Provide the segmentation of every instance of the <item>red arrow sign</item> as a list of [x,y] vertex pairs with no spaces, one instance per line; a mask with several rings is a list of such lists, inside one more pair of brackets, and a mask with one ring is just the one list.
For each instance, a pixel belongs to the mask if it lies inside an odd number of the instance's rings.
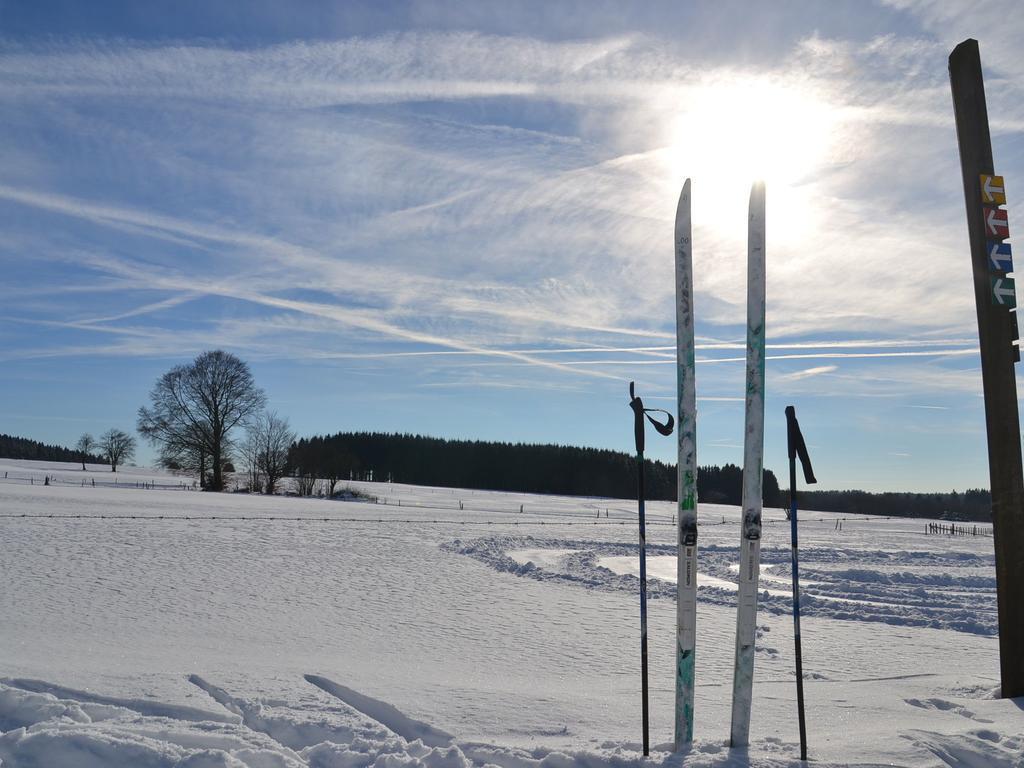
[[985,206],[983,209],[984,225],[986,236],[1001,239],[1009,238],[1009,234],[1007,213],[1004,209]]

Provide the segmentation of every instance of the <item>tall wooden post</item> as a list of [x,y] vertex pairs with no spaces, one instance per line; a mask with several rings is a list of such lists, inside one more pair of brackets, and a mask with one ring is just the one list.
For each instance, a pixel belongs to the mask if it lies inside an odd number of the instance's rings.
[[[998,250],[1010,251],[1002,239],[1009,234],[1005,211],[994,206],[990,188],[983,189],[982,176],[995,177],[978,41],[969,39],[956,46],[949,58],[949,69],[963,179],[978,322],[988,446],[996,568],[1002,697],[1024,696],[1024,477],[1014,363],[1019,354],[1013,344],[1016,334],[1015,295],[1013,281],[1004,275],[1013,269],[1008,255],[1003,263],[997,260]],[[1000,218],[1003,227],[995,227],[992,223]]]

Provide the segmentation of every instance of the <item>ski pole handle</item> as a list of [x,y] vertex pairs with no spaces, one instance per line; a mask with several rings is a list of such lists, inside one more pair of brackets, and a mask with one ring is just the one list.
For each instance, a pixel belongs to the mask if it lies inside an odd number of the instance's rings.
[[[645,444],[643,419],[644,415],[660,435],[668,436],[672,434],[674,427],[674,418],[671,413],[662,409],[650,408],[645,408],[641,398],[635,395],[634,382],[630,382],[630,406],[634,412],[634,428],[636,451],[642,454]],[[665,414],[666,422],[660,422],[650,415],[653,413]]]
[[644,452],[644,426],[643,422],[644,410],[642,399],[634,395],[634,382],[630,382],[629,388],[630,394],[630,406],[634,413],[634,431],[636,452],[639,454]]
[[795,413],[795,407],[787,406],[785,410],[787,421],[787,439],[789,459],[792,461],[798,457],[804,472],[805,480],[809,485],[818,483],[815,478],[805,443]]

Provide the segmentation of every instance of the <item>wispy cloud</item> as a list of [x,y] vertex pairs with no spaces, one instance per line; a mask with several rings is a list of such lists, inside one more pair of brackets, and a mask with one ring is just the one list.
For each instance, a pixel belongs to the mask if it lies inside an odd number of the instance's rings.
[[[246,226],[233,229],[211,222],[6,186],[0,193],[9,200],[193,245],[256,252],[258,270],[267,258],[293,266],[289,284],[350,285],[350,289],[411,298],[419,315],[432,311],[512,322],[536,336],[546,327],[671,338],[666,320],[639,325],[639,305],[669,308],[671,295],[657,279],[671,268],[660,231],[670,227],[675,172],[658,134],[623,152],[615,135],[576,136],[548,131],[518,132],[452,111],[443,118],[387,110],[329,118],[314,108],[503,96],[566,104],[576,112],[571,130],[579,131],[592,107],[661,117],[666,101],[684,112],[688,94],[754,75],[732,67],[709,72],[636,35],[577,43],[542,43],[535,40],[470,34],[417,33],[240,51],[208,46],[153,47],[106,43],[12,48],[0,61],[0,94],[45,114],[53,102],[125,99],[144,117],[151,97],[170,104],[171,127],[176,127],[174,103],[208,115],[214,134],[227,136],[233,121],[222,108],[230,102],[253,120],[245,138],[255,144],[275,182],[258,186],[232,168],[202,167],[188,160],[194,148],[139,121],[118,129],[140,164],[156,152],[173,158],[188,175],[200,174],[248,208]],[[876,328],[875,316],[892,323],[920,323],[938,297],[933,288],[949,275],[925,275],[880,297],[875,290],[876,256],[847,263],[843,302],[837,302],[813,270],[799,270],[808,258],[784,239],[769,249],[779,267],[770,276],[773,321],[778,332]],[[809,81],[804,65],[770,72],[767,82],[794,85],[816,94],[853,126],[864,125],[866,104],[874,109],[900,68],[935,51],[914,45],[893,60],[890,46],[842,46],[820,39],[802,47],[802,56],[845,58],[875,68],[856,94],[849,92],[842,67],[824,68],[821,82]],[[697,290],[704,317],[721,324],[736,320],[741,261],[710,256],[725,249],[741,253],[733,236],[702,223],[715,211],[699,193],[704,180],[697,178]],[[881,255],[896,248],[888,216],[861,208],[859,200],[833,196],[829,229],[844,224],[842,249]],[[290,230],[313,219],[294,203],[318,198],[312,208],[343,211],[346,227],[321,222],[326,237],[303,245],[253,230],[252,224],[274,205],[269,220]],[[392,173],[408,184],[413,199],[402,199],[397,186],[356,216],[343,207],[349,188],[386,187]],[[778,193],[813,220],[823,189],[811,184]],[[839,244],[816,236],[821,228],[801,226],[804,241],[815,238],[817,263],[844,261]],[[453,284],[430,278],[445,270],[430,250],[443,250],[462,273]],[[470,239],[487,243],[474,269],[464,250]],[[510,281],[502,260],[543,278]],[[362,248],[382,252],[371,274],[364,267]],[[653,269],[632,270],[658,250],[665,254]],[[89,130],[115,131],[114,125],[93,122]],[[933,94],[936,109],[946,110],[944,95]],[[801,312],[784,297],[802,295]],[[466,269],[485,278],[467,285]],[[851,309],[870,303],[870,316]],[[423,138],[409,142],[410,126]],[[945,301],[946,310],[969,308]],[[849,170],[834,178],[848,184]],[[634,280],[616,279],[627,269]],[[354,158],[345,164],[329,155]]]
[[[888,36],[830,38],[808,21],[801,40],[759,60],[704,55],[634,30],[574,41],[474,32],[410,31],[362,38],[240,47],[212,42],[140,43],[122,39],[6,41],[0,56],[0,101],[8,118],[0,128],[3,303],[0,356],[9,363],[67,358],[183,357],[219,344],[253,358],[345,370],[381,384],[375,395],[562,388],[595,405],[635,377],[654,398],[674,398],[675,318],[671,227],[680,182],[693,178],[694,278],[699,387],[707,410],[734,414],[744,388],[746,168],[724,174],[714,143],[727,128],[736,148],[750,144],[742,126],[756,124],[761,134],[805,136],[803,145],[774,147],[776,161],[812,157],[805,167],[768,184],[768,385],[804,397],[846,397],[906,404],[978,392],[975,317],[945,68],[948,39],[971,21],[971,12],[920,0],[891,0],[912,23]],[[995,32],[986,63],[1000,83],[989,97],[996,141],[1024,130],[1012,23]],[[751,118],[743,111],[760,98],[786,105]],[[997,18],[999,7],[984,3],[977,18]]]
[[779,375],[778,378],[785,381],[794,381],[822,375],[836,371],[838,368],[834,365],[821,366],[813,367],[789,373]]

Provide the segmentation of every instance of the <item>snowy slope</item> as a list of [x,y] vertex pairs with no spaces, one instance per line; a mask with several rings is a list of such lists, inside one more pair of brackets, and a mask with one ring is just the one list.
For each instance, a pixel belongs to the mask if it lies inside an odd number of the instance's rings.
[[[38,481],[0,480],[0,758],[5,766],[63,765],[449,767],[491,763],[511,768],[638,765],[639,669],[635,512],[627,501],[554,497],[380,484],[355,484],[381,503],[258,497],[59,482],[43,487],[42,476],[81,477],[80,466],[0,460],[0,473]],[[834,515],[810,513],[801,521],[807,611],[803,624],[810,753],[815,764],[1020,766],[1023,760],[1024,703],[993,698],[998,676],[991,538],[925,536],[923,521],[845,518],[840,532]],[[702,540],[695,739],[685,765],[790,765],[797,755],[791,629],[786,599],[788,530],[780,510],[765,510],[765,564],[749,753],[729,752],[727,744],[734,621],[734,575],[739,509],[705,504],[700,511]],[[652,737],[664,751],[671,741],[673,596],[671,504],[650,503]],[[139,470],[140,482],[181,483],[181,479]]]

